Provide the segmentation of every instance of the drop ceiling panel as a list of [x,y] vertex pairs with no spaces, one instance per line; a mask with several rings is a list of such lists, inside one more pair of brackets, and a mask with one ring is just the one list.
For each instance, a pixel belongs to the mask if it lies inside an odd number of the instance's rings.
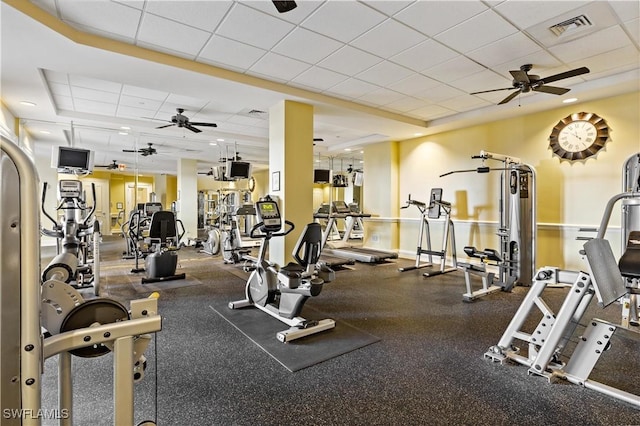
[[503,77],[490,70],[484,70],[479,72],[455,81],[451,83],[455,87],[468,93],[479,91],[501,88],[508,88],[513,86],[510,78]]
[[112,103],[107,103],[77,98],[74,98],[74,102],[75,110],[81,112],[85,112],[114,117],[115,116],[116,110],[116,105]]
[[358,98],[357,100],[370,104],[378,106],[382,106],[402,99],[405,95],[388,89],[382,88],[368,93]]
[[448,99],[454,98],[465,94],[465,92],[445,84],[441,84],[439,85],[420,92],[417,92],[414,96],[418,98],[423,99],[435,104],[444,101]]
[[291,32],[272,49],[273,52],[292,58],[309,63],[314,64],[330,55],[338,49],[344,44],[319,34],[302,28],[296,28]]
[[[158,110],[162,106],[163,101],[147,99],[123,94],[119,99],[119,104],[122,106],[132,107],[154,112]],[[146,113],[149,114],[149,112]]]
[[414,46],[424,40],[424,36],[416,31],[408,27],[393,20],[387,20],[382,23],[351,42],[350,44],[371,53],[384,58],[388,58]]
[[350,46],[345,46],[340,49],[319,63],[318,65],[331,70],[348,75],[355,75],[382,61],[382,59],[376,56]]
[[58,95],[70,97],[72,96],[70,86],[67,84],[49,82],[48,85],[50,92],[54,95]]
[[523,34],[518,32],[492,43],[486,45],[475,50],[468,52],[467,56],[486,66],[491,67],[507,62],[514,58],[528,55],[540,51],[540,46]]
[[480,2],[474,1],[424,1],[414,3],[395,15],[394,18],[429,36],[433,36],[442,32],[462,22],[487,9],[485,5]]
[[233,39],[264,49],[270,49],[287,34],[294,28],[294,25],[259,11],[250,8],[237,2],[232,9],[217,29],[216,33],[225,37]]
[[454,114],[456,112],[449,109],[435,104],[433,104],[408,112],[409,115],[414,117],[424,119],[426,116],[429,119],[434,119],[443,117]]
[[422,71],[423,74],[442,82],[450,82],[481,71],[485,68],[475,62],[463,56],[458,56],[455,58]]
[[497,14],[491,10],[488,10],[436,36],[435,39],[451,47],[455,50],[465,53],[499,40],[517,32],[516,28]]
[[636,19],[625,22],[624,26],[630,36],[636,44],[640,44],[640,18],[636,18]]
[[518,70],[523,64],[532,64],[533,68],[532,72],[535,74],[547,75],[551,75],[547,70],[559,67],[562,63],[546,51],[540,49],[540,51],[524,56],[519,56],[493,67],[497,72],[511,78],[510,74],[507,72],[510,70]]
[[620,47],[629,46],[631,43],[629,38],[623,30],[618,26],[614,26],[598,32],[576,40],[554,46],[549,49],[551,53],[559,57],[562,57],[564,62],[574,62],[581,59],[585,59],[608,51],[613,47]]
[[356,98],[362,96],[367,93],[372,92],[380,87],[355,78],[351,78],[332,87],[327,92],[335,94],[341,97],[352,98]]
[[393,90],[404,94],[410,96],[417,92],[436,86],[440,84],[438,81],[432,79],[421,74],[413,74],[408,77],[390,85],[389,84],[389,88]]
[[145,14],[141,24],[138,36],[139,41],[179,52],[183,54],[194,56],[203,48],[211,34],[199,29],[181,24],[171,20],[150,14]]
[[391,16],[403,9],[414,2],[411,1],[388,0],[377,0],[373,1],[364,1],[362,2],[373,8],[389,16]]
[[325,1],[313,0],[307,0],[296,2],[297,7],[290,11],[282,14],[277,11],[277,9],[271,1],[260,0],[256,1],[243,1],[242,4],[269,14],[283,20],[296,24],[298,24],[304,20],[316,9]]
[[394,112],[403,113],[413,110],[415,110],[426,105],[426,101],[411,97],[404,97],[397,101],[384,105],[384,109],[389,110]]
[[118,101],[120,96],[119,93],[114,93],[91,89],[86,88],[77,86],[71,86],[71,92],[74,99],[94,100],[102,102],[116,104]]
[[384,15],[368,7],[361,3],[352,1],[331,1],[324,3],[305,20],[300,24],[303,27],[347,43],[372,28],[386,19]]
[[119,34],[128,38],[134,38],[136,34],[137,29],[141,16],[140,10],[116,3],[74,1],[68,0],[57,1],[60,15],[63,20],[93,28],[110,33]]
[[293,59],[274,53],[267,53],[250,68],[249,73],[260,74],[284,81],[289,81],[310,67],[310,65],[300,61]]
[[147,2],[146,12],[179,22],[183,24],[201,29],[210,32],[214,31],[231,7],[234,2],[221,0],[211,1],[153,1]]
[[160,101],[164,101],[169,95],[169,93],[140,87],[124,84],[121,93],[128,96],[141,98],[151,100]]
[[405,68],[388,61],[383,61],[357,75],[357,78],[368,82],[382,86],[385,86],[398,81],[409,76],[413,73]]
[[629,1],[614,1],[608,2],[610,7],[613,9],[623,22],[627,22],[636,19],[640,17],[640,4],[636,1],[631,0]]
[[[119,117],[129,118],[138,120],[143,119],[146,117],[153,117],[155,110],[151,110],[134,106],[129,106],[122,104],[120,104],[117,109],[116,114]],[[164,124],[159,121],[158,126]]]
[[70,84],[75,87],[81,87],[99,91],[115,93],[119,94],[122,89],[122,84],[115,82],[98,79],[84,76],[76,74],[70,74],[68,79]]
[[341,74],[318,67],[312,67],[302,73],[292,80],[292,83],[310,88],[319,91],[324,91],[344,81],[348,78],[346,75]]
[[[627,66],[633,67],[638,65],[637,50],[632,46],[626,46],[621,48],[608,51],[599,55],[577,61],[569,64],[573,68],[584,66],[588,67],[591,72],[583,77],[586,80],[590,80],[598,77],[598,74],[607,72],[613,69],[619,69],[618,72],[622,72],[622,67]],[[640,90],[640,80],[638,83],[638,87]]]
[[220,36],[214,36],[207,44],[200,54],[198,60],[211,63],[224,65],[238,69],[243,71],[249,68],[268,51]]
[[389,60],[409,68],[415,71],[419,72],[425,69],[446,61],[459,55],[455,51],[432,39],[429,39],[413,47],[390,58]]
[[525,29],[547,20],[558,16],[572,10],[578,9],[590,2],[586,1],[531,1],[509,0],[495,6],[495,10],[515,25],[521,29]]
[[458,97],[446,100],[439,103],[438,105],[450,110],[457,112],[463,112],[491,105],[490,103],[482,99],[473,96],[463,95]]

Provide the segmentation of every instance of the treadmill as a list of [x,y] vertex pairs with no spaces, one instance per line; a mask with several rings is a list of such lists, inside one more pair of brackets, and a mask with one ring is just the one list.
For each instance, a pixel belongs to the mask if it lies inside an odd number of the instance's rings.
[[380,263],[390,259],[394,259],[398,258],[398,253],[383,250],[350,246],[349,239],[352,230],[357,218],[361,218],[370,217],[370,214],[352,212],[344,201],[334,201],[332,204],[333,212],[329,216],[329,222],[326,229],[330,229],[336,219],[346,219],[347,227],[341,241],[337,242],[327,242],[328,232],[325,232],[323,246],[323,253],[342,258],[352,258],[359,262],[368,263]]
[[355,259],[352,257],[339,257],[327,254],[325,249],[324,249],[326,241],[334,228],[337,232],[337,228],[335,225],[335,221],[331,222],[330,219],[330,204],[323,204],[314,214],[314,221],[321,223],[326,223],[325,229],[323,231],[323,247],[318,263],[319,264],[327,266],[333,269],[345,268],[345,265],[351,265],[355,264]]

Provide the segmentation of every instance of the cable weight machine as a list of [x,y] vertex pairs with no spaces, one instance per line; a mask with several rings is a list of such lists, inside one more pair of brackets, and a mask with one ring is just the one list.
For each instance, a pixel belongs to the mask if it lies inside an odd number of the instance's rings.
[[[535,270],[536,248],[536,175],[534,168],[515,157],[484,151],[471,158],[482,160],[482,165],[475,169],[452,171],[441,175],[441,177],[456,173],[488,173],[494,171],[501,171],[499,208],[500,218],[497,233],[500,242],[498,250],[487,249],[479,250],[470,246],[463,248],[466,254],[480,260],[479,264],[458,262],[465,274],[466,290],[462,299],[469,302],[496,291],[510,291],[514,285],[529,286]],[[481,289],[472,291],[470,275],[476,275],[482,278],[483,284]],[[486,270],[487,263],[498,268],[498,282],[494,282],[495,275]],[[494,160],[502,163],[502,167],[492,168],[485,166],[485,160]]]

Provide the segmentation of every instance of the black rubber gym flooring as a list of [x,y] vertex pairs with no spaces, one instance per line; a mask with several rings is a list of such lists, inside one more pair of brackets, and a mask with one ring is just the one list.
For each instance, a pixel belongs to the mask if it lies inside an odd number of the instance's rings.
[[[157,419],[159,425],[582,425],[640,425],[640,410],[605,395],[564,382],[550,385],[544,377],[528,376],[525,366],[502,365],[483,359],[483,353],[497,343],[528,289],[519,286],[511,293],[496,293],[472,303],[463,303],[464,279],[461,272],[425,279],[421,270],[399,273],[396,268],[414,263],[410,259],[378,265],[356,264],[352,270],[339,271],[335,281],[326,285],[321,295],[308,301],[308,307],[379,338],[380,341],[292,373],[210,308],[243,297],[245,273],[239,265],[224,265],[220,256],[212,257],[185,246],[180,252],[180,270],[188,275],[187,281],[157,284],[163,326],[147,352],[148,366],[144,380],[136,385],[136,422]],[[112,425],[112,355],[108,354],[95,359],[74,358],[74,425]],[[604,354],[591,378],[639,394],[640,390],[640,340],[615,336],[610,353]],[[128,305],[128,299],[144,297],[152,291],[138,285],[139,277],[128,273],[134,262],[118,259],[125,243],[119,237],[106,237],[101,250],[104,294]],[[46,361],[43,382],[43,408],[57,407],[57,356]],[[620,304],[602,310],[593,304],[582,322],[594,316],[616,322],[620,322]],[[553,288],[545,298],[556,311],[568,290]]]

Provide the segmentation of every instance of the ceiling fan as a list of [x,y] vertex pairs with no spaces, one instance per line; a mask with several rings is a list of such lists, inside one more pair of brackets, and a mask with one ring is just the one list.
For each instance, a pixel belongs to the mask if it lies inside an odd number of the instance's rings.
[[497,104],[499,105],[507,103],[521,93],[526,93],[530,91],[535,91],[558,95],[563,95],[571,89],[545,85],[548,83],[588,73],[591,71],[586,67],[582,67],[543,78],[537,75],[527,74],[532,68],[532,64],[526,64],[521,66],[519,70],[511,70],[509,71],[513,78],[512,87],[488,90],[470,93],[472,95],[504,90],[516,90]]
[[213,167],[211,167],[208,171],[204,172],[198,172],[198,174],[210,176],[213,176],[215,173]]
[[175,126],[182,128],[185,128],[192,131],[192,132],[199,133],[202,131],[194,126],[217,127],[217,124],[213,123],[199,122],[191,122],[188,117],[182,114],[185,110],[182,108],[177,108],[177,114],[171,117],[171,120],[168,120],[171,124],[156,127],[156,129],[160,129],[168,127]]
[[94,167],[105,168],[108,170],[118,170],[122,165],[124,168],[124,164],[119,164],[118,165],[117,160],[111,160],[114,161],[110,164],[106,165],[97,165]]
[[137,150],[123,150],[123,152],[134,153],[139,153],[143,156],[147,156],[155,154],[157,154],[157,149],[153,148],[152,143],[147,143],[148,147],[144,148],[141,148]]

